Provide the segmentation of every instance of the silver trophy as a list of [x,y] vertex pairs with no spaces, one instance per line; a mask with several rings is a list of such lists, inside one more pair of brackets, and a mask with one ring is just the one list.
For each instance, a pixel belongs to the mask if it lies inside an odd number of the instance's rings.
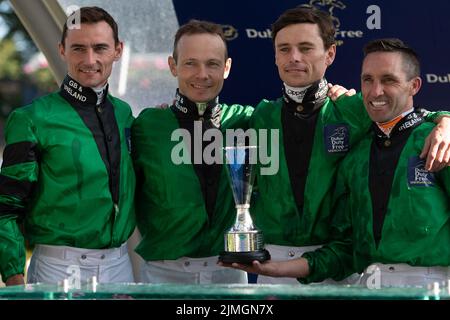
[[257,146],[233,146],[224,148],[226,162],[226,166],[236,206],[237,211],[235,224],[225,234],[225,250],[219,255],[219,261],[229,264],[235,262],[243,264],[250,264],[255,260],[262,262],[270,259],[270,255],[268,251],[264,249],[263,233],[254,226],[249,210],[255,172],[253,164],[255,163]]

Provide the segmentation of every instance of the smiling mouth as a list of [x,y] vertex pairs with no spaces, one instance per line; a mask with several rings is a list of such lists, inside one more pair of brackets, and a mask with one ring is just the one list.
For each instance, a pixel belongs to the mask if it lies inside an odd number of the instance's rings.
[[100,69],[81,69],[79,70],[81,73],[90,74],[94,74],[100,72]]
[[199,89],[203,90],[211,88],[210,87],[209,85],[205,85],[191,84],[191,88],[192,87],[195,89]]
[[379,109],[383,108],[388,105],[388,102],[386,101],[374,101],[370,102],[370,104],[373,109]]

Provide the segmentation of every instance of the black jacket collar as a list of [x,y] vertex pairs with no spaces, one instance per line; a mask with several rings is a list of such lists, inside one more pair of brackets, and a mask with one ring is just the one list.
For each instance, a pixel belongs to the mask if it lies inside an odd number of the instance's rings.
[[175,114],[178,119],[183,120],[189,120],[193,121],[200,120],[204,120],[211,121],[214,127],[220,128],[221,110],[218,97],[206,103],[206,108],[202,116],[199,115],[198,108],[197,104],[189,99],[189,98],[181,94],[177,88],[175,100],[174,104],[170,108]]
[[[92,88],[83,86],[75,80],[68,75],[67,74],[60,88],[60,95],[72,105],[81,107],[86,106],[96,106],[98,98],[96,93]],[[107,85],[103,97],[103,103],[107,97],[108,89],[109,85]]]
[[[418,109],[416,109],[401,119],[392,129],[390,136],[391,138],[402,134],[411,130],[419,125],[425,121],[423,113]],[[388,138],[384,132],[380,129],[376,123],[372,123],[372,129],[378,139]]]
[[326,79],[324,78],[319,80],[314,83],[307,89],[302,102],[300,103],[293,100],[287,95],[284,86],[283,89],[283,107],[285,107],[289,113],[293,114],[298,117],[302,118],[306,118],[310,116],[323,105],[327,97],[328,88]]

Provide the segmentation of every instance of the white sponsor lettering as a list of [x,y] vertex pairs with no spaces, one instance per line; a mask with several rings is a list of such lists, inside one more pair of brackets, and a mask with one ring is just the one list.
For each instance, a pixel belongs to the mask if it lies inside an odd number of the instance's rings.
[[431,183],[428,178],[428,171],[418,168],[414,168],[415,170],[415,179],[414,183],[421,184],[429,184]]
[[371,15],[367,18],[366,25],[369,30],[377,29],[381,29],[381,10],[379,6],[375,5],[371,5],[367,7],[366,13]]
[[259,31],[255,29],[250,29],[249,27],[246,31],[247,37],[252,39],[255,38],[271,38],[272,36],[271,31],[268,27],[267,29],[263,31]]
[[362,38],[364,34],[363,31],[359,30],[354,31],[338,30],[337,30],[335,34],[336,37],[347,38]]
[[441,76],[434,74],[426,74],[426,78],[428,83],[450,83],[450,72],[449,74],[442,76]]
[[76,91],[72,90],[73,89],[65,84],[64,83],[64,88],[67,93],[76,99],[82,102],[85,102],[87,99],[87,97],[83,95]]

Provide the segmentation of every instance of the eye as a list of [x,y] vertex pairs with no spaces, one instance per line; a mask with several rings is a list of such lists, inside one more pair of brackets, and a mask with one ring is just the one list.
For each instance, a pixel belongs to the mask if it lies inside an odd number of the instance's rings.
[[220,63],[215,61],[210,61],[209,63],[208,61],[208,66],[211,67],[215,67],[213,68],[220,67]]
[[309,47],[304,47],[300,48],[300,50],[302,53],[306,53],[310,52],[313,48]]
[[96,52],[103,52],[109,49],[108,48],[107,46],[95,46],[94,49]]
[[385,83],[389,83],[387,84],[392,83],[396,82],[397,81],[393,78],[386,78],[382,81]]

